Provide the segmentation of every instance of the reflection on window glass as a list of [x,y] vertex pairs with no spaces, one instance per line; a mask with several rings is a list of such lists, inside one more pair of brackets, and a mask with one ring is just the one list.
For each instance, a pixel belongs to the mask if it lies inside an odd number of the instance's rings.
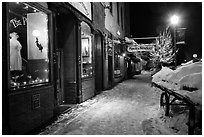
[[120,56],[118,54],[114,54],[114,75],[115,77],[120,76],[121,73],[120,68]]
[[93,75],[93,71],[92,54],[92,38],[90,34],[89,35],[90,30],[89,26],[86,23],[82,22],[82,26],[81,39],[81,47],[82,63],[82,78],[92,77]]
[[33,7],[28,4],[16,2],[17,3],[9,3],[9,31],[10,45],[9,43],[10,49],[10,72],[11,80],[10,78],[11,84],[10,82],[12,88],[19,88],[37,84],[49,82],[49,62],[48,53],[49,49],[48,42],[49,42],[48,37],[48,15],[45,13]]
[[92,50],[91,40],[91,36],[87,35],[88,34],[83,33],[81,41],[83,42],[81,42],[82,44],[82,52],[81,50],[82,54],[82,78],[91,77],[93,75],[92,70],[93,69],[92,66],[92,53],[91,48]]
[[115,43],[114,46],[114,76],[116,77],[120,77],[121,75],[121,66],[120,68],[121,64],[120,66],[121,54],[121,46],[119,44]]

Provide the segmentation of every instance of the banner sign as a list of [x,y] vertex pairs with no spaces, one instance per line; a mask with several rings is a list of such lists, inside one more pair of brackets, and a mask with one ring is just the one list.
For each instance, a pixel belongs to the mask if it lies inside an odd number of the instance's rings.
[[185,34],[186,28],[177,28],[176,31],[176,44],[185,44]]
[[92,20],[92,13],[91,6],[91,2],[69,2],[70,4],[83,14],[91,20]]
[[154,46],[138,45],[138,46],[129,45],[127,48],[127,51],[133,53],[131,52],[144,51],[153,51],[154,49],[153,50]]

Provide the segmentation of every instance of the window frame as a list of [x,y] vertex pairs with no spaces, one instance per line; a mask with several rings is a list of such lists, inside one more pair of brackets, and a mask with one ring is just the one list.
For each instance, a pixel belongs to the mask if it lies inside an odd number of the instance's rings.
[[48,77],[49,81],[47,82],[34,84],[28,85],[18,88],[12,88],[11,86],[10,79],[11,81],[10,75],[11,77],[10,70],[10,48],[9,43],[10,45],[9,34],[9,22],[10,24],[9,17],[9,3],[11,2],[6,2],[6,28],[7,32],[5,33],[6,35],[6,43],[7,55],[6,57],[8,61],[7,62],[7,71],[8,69],[7,78],[8,76],[7,86],[10,92],[12,91],[15,92],[19,91],[32,89],[37,87],[48,86],[52,85],[53,83],[53,68],[52,70],[53,62],[53,54],[52,56],[53,50],[53,36],[52,19],[52,12],[48,9],[40,4],[35,2],[21,2],[29,5],[35,8],[47,15],[48,19],[47,28],[48,26],[48,52],[49,66],[48,64],[49,72]]
[[[81,45],[79,46],[81,46],[80,50],[81,60],[81,70],[80,68],[81,72],[81,79],[84,80],[89,79],[94,77],[94,47],[93,43],[94,39],[94,36],[91,31],[91,28],[87,22],[83,21],[88,27],[89,27],[90,31],[86,31],[86,29],[81,29],[81,34],[82,32],[86,35],[89,35],[84,37],[80,36]],[[92,71],[91,69],[92,74],[91,76],[87,76],[83,77],[83,63],[84,65],[83,60],[84,57],[89,57],[91,54],[91,63]],[[82,47],[82,39],[86,38],[85,39],[89,38],[88,39],[88,40],[91,45],[90,50],[92,51],[89,51],[89,56],[83,56],[82,51],[83,50]]]
[[[121,76],[121,64],[120,59],[121,61],[121,54],[120,56],[121,52],[120,49],[120,45],[115,44],[114,47],[114,77],[117,78]],[[115,71],[118,71],[119,69],[120,73],[119,74],[115,74]]]

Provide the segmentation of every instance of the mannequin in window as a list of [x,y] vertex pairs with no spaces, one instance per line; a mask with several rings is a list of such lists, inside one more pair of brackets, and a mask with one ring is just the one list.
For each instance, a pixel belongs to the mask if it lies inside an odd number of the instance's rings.
[[10,71],[12,71],[16,74],[21,71],[22,71],[22,65],[21,50],[22,46],[18,40],[17,40],[19,37],[17,33],[16,32],[12,32],[11,34],[10,32]]

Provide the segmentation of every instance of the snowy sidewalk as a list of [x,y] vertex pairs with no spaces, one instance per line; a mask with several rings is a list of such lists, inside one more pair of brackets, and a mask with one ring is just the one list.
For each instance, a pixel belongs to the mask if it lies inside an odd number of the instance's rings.
[[118,84],[117,86],[110,90],[104,91],[100,94],[93,98],[85,102],[80,104],[75,107],[70,111],[59,116],[58,120],[51,125],[46,127],[46,129],[38,134],[43,135],[63,135],[67,134],[74,135],[134,135],[155,134],[159,134],[163,135],[170,134],[172,135],[176,133],[172,129],[168,128],[164,122],[166,120],[161,113],[159,102],[161,91],[159,91],[155,88],[150,86],[150,81],[151,79],[149,74],[145,74],[141,75],[137,75],[132,79],[123,82]]

